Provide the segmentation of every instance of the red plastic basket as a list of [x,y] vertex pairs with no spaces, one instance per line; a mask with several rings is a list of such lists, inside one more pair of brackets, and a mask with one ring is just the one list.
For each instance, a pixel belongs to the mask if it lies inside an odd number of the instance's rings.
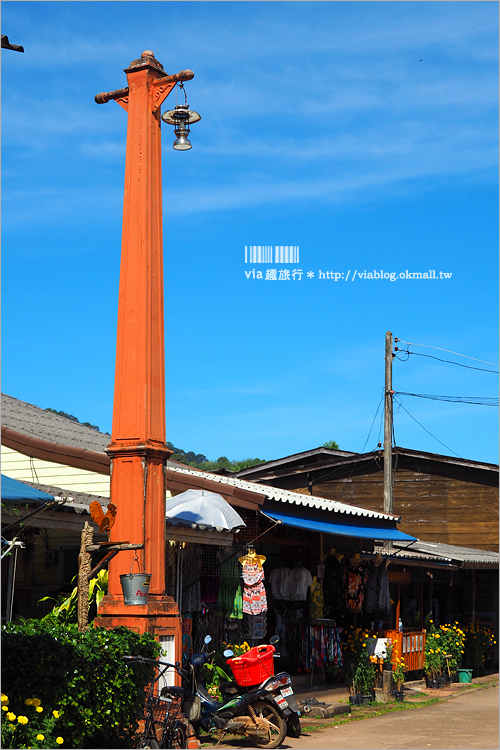
[[276,648],[272,645],[262,645],[251,649],[240,657],[228,659],[226,663],[230,666],[237,684],[242,686],[255,685],[259,684],[269,677],[274,675],[274,665],[273,654]]

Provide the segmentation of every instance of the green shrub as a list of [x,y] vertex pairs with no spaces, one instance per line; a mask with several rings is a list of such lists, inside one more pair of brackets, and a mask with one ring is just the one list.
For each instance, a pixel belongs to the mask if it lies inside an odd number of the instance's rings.
[[10,623],[2,627],[2,691],[9,696],[9,708],[16,714],[24,714],[25,698],[39,698],[48,714],[57,709],[61,714],[57,732],[64,738],[64,747],[101,748],[118,748],[133,747],[135,733],[138,727],[136,719],[136,702],[151,678],[151,668],[139,664],[128,667],[121,657],[125,654],[141,655],[150,658],[158,658],[159,646],[151,634],[139,635],[133,631],[122,627],[111,630],[96,627],[80,634],[75,626],[48,620],[28,620],[18,626]]

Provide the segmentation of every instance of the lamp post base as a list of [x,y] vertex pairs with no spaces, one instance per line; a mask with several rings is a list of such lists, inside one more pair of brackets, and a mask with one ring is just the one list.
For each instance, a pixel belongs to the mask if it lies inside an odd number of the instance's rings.
[[[148,595],[148,603],[139,605],[124,605],[123,596],[114,596],[106,595],[99,607],[99,612],[94,621],[94,627],[103,627],[109,629],[120,627],[126,627],[140,634],[148,632],[157,637],[164,653],[160,658],[171,663],[182,662],[182,624],[177,603],[171,597]],[[176,673],[176,685],[179,678]]]

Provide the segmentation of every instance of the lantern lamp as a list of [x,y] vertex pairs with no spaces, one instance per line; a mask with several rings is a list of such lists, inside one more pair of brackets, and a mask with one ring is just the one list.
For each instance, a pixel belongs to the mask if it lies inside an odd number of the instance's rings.
[[189,109],[189,104],[185,104],[177,105],[174,110],[167,111],[162,116],[162,120],[167,123],[174,125],[174,131],[176,138],[172,146],[176,150],[187,150],[191,149],[192,145],[188,137],[190,130],[190,125],[199,121],[201,117],[198,113]]

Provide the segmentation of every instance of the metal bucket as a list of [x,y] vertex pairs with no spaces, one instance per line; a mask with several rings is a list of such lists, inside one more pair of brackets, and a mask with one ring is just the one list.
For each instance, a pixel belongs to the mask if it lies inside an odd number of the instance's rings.
[[120,579],[124,598],[124,605],[143,605],[147,603],[151,574],[140,574],[142,573],[133,574],[132,569],[135,561],[139,564],[137,555],[132,562],[131,570],[129,574],[124,574],[120,575]]
[[471,683],[472,681],[472,676],[473,670],[463,669],[457,669],[458,677],[458,681],[461,683]]

